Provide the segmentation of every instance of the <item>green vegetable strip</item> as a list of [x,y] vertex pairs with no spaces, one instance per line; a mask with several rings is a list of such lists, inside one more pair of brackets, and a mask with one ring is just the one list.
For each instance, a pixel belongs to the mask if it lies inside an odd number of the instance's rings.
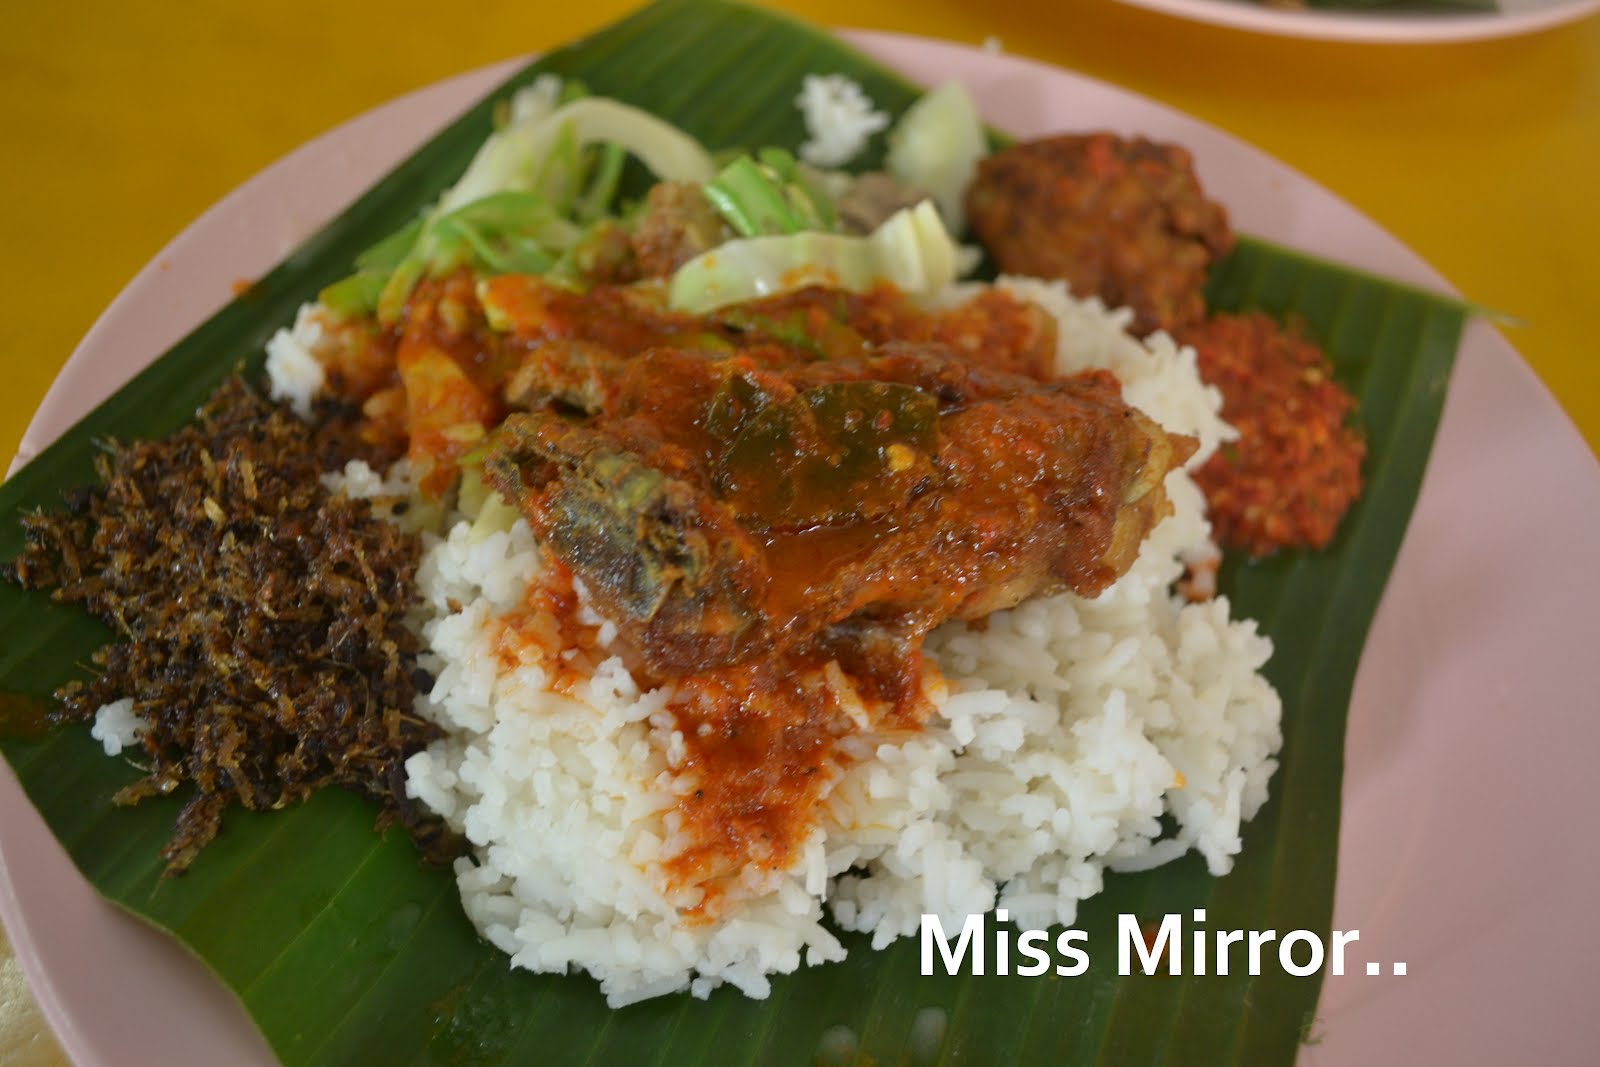
[[758,150],[757,159],[783,182],[785,195],[793,209],[806,220],[803,228],[826,231],[837,230],[837,217],[836,208],[832,198],[813,177],[814,173],[803,168],[791,153],[781,147],[769,146]]
[[795,233],[801,228],[778,185],[749,157],[740,157],[723,169],[713,181],[704,186],[704,194],[734,230],[742,236],[750,237],[767,234]]
[[550,152],[539,165],[531,188],[544,194],[556,211],[564,215],[570,212],[576,199],[581,179],[581,156],[575,131],[570,123],[562,123]]
[[414,244],[423,227],[423,220],[419,218],[364,251],[354,259],[357,270],[386,273],[398,266]]
[[626,161],[626,152],[620,145],[607,144],[601,147],[598,164],[590,181],[579,200],[574,215],[579,222],[592,223],[606,216],[611,210],[617,194]]
[[360,271],[325,288],[318,294],[318,300],[342,319],[352,319],[366,316],[377,308],[388,276],[372,271]]
[[423,220],[417,219],[364,251],[355,258],[356,273],[326,287],[319,293],[318,300],[342,318],[358,318],[374,313],[388,279],[414,245],[423,227]]

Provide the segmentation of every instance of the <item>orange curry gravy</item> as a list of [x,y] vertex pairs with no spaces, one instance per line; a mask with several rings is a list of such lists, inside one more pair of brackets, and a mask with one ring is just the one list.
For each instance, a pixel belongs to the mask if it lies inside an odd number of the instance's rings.
[[599,647],[597,628],[579,620],[579,599],[569,570],[559,561],[547,556],[544,561],[545,571],[525,592],[521,602],[512,610],[490,620],[490,647],[501,672],[511,671],[533,659],[547,671],[550,689],[570,695],[576,692],[608,654]]
[[[682,885],[699,885],[707,891],[694,913],[713,915],[721,879],[738,874],[747,864],[769,872],[788,868],[820,819],[819,800],[848,760],[839,748],[840,739],[866,725],[875,729],[918,727],[931,705],[916,690],[889,704],[874,698],[885,680],[863,678],[811,651],[721,668],[679,682],[671,707],[687,751],[683,769],[694,787],[678,802],[684,829],[693,843],[667,863],[668,876]],[[890,669],[910,673],[920,664],[920,654],[912,652]]]
[[[463,274],[419,285],[401,322],[384,332],[373,327],[330,368],[330,385],[347,400],[363,405],[371,435],[403,437],[424,496],[444,497],[461,464],[515,405],[515,372],[551,341],[591,345],[600,354],[667,349],[720,350],[759,362],[764,351],[811,360],[851,357],[890,341],[939,342],[999,370],[1044,380],[1055,362],[1054,320],[1032,305],[993,291],[948,311],[924,312],[889,287],[862,294],[810,288],[700,317],[671,312],[649,287],[601,287],[579,294],[528,277],[504,276],[477,283]],[[620,651],[642,685],[671,685],[675,694],[669,705],[684,745],[678,813],[686,845],[665,866],[675,885],[706,890],[692,914],[712,917],[725,879],[749,868],[774,871],[788,868],[821,819],[820,800],[849,760],[843,739],[862,730],[890,733],[920,728],[931,707],[924,690],[938,675],[923,664],[922,636],[937,619],[909,618],[886,630],[830,630],[773,653],[676,677],[655,677],[619,642],[600,651],[593,629],[577,624],[578,600],[567,569],[555,564],[519,609],[498,620],[492,640],[502,667],[515,666],[535,647],[544,656],[559,689],[569,691],[598,660]],[[800,612],[818,552],[833,558],[871,549],[872,523],[772,532],[766,543],[775,565],[773,597]],[[616,378],[599,372],[574,389],[620,389]],[[661,403],[674,403],[670,393],[697,387],[687,379],[662,387]],[[663,442],[669,446],[695,452],[697,441]]]
[[[1054,323],[1038,307],[989,291],[955,308],[933,313],[921,311],[890,286],[859,294],[813,287],[749,303],[702,317],[666,310],[664,292],[652,286],[602,286],[580,293],[527,276],[504,275],[479,283],[466,271],[420,283],[396,325],[381,329],[368,320],[335,325],[340,341],[324,354],[330,393],[362,406],[368,438],[376,443],[404,442],[424,495],[442,497],[454,482],[457,464],[508,413],[502,392],[529,351],[551,341],[580,341],[611,352],[635,353],[656,347],[798,352],[818,360],[860,355],[864,347],[892,341],[938,341],[969,355],[981,353],[987,365],[1043,378],[1054,362]],[[490,328],[483,303],[495,307],[501,329]]]
[[490,647],[502,672],[535,663],[547,671],[550,689],[575,697],[602,660],[619,653],[643,688],[668,684],[674,693],[667,707],[683,740],[685,758],[675,769],[684,784],[677,808],[687,845],[662,866],[673,887],[701,889],[698,902],[683,911],[690,921],[713,921],[727,882],[749,865],[766,872],[787,869],[819,822],[819,801],[849,761],[839,741],[865,727],[883,735],[919,729],[932,709],[926,688],[943,684],[934,666],[924,664],[919,640],[865,648],[844,641],[833,647],[821,642],[772,657],[676,679],[653,679],[620,640],[602,649],[596,628],[579,621],[579,597],[568,569],[547,554],[543,572],[514,609],[490,621]]

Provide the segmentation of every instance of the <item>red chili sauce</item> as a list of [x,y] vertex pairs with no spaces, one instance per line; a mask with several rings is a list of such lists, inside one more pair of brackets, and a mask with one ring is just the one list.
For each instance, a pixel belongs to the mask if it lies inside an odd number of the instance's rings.
[[1200,376],[1223,393],[1222,416],[1240,432],[1238,440],[1225,444],[1194,476],[1207,497],[1215,535],[1220,543],[1261,557],[1288,547],[1325,548],[1346,511],[1361,492],[1366,443],[1359,430],[1348,424],[1357,401],[1335,380],[1326,356],[1293,325],[1286,329],[1261,312],[1238,315],[1217,315],[1182,332],[1181,339],[1197,349]]

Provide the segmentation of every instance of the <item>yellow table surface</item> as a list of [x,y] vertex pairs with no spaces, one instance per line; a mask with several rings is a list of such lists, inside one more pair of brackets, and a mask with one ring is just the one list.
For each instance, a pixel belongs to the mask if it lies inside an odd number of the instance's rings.
[[[1600,443],[1600,363],[1589,318],[1600,292],[1600,18],[1508,41],[1428,46],[1351,45],[1275,38],[1182,22],[1105,0],[1037,0],[992,4],[937,0],[787,0],[783,5],[820,23],[921,33],[972,43],[997,36],[1007,51],[1055,62],[1156,98],[1240,136],[1322,182],[1411,246],[1471,298],[1522,320],[1505,334],[1570,412],[1592,448]],[[227,191],[302,142],[398,94],[470,68],[554,45],[608,22],[634,6],[626,0],[557,4],[496,1],[453,6],[411,0],[327,5],[301,0],[242,5],[209,0],[169,5],[82,0],[75,4],[6,4],[0,36],[0,323],[0,356],[8,379],[0,392],[0,467],[12,455],[33,410],[80,338],[125,283],[168,239]],[[6,947],[0,959],[0,1063],[24,1065],[64,1063],[38,1016]]]

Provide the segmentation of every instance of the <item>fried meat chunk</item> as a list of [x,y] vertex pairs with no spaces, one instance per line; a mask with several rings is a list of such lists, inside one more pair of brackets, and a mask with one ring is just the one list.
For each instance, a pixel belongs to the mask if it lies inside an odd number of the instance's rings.
[[1234,241],[1223,207],[1203,195],[1189,153],[1180,147],[1104,133],[1057,136],[1018,145],[982,160],[966,201],[972,228],[1003,272],[1066,279],[1077,296],[1098,295],[1111,307],[1128,306],[1134,311],[1133,331],[1141,337],[1160,328],[1171,331],[1205,317],[1204,288],[1208,264],[1230,250]]
[[1038,593],[1066,589],[1094,596],[1130,566],[1146,533],[1170,510],[1162,481],[1194,448],[1122,402],[1117,381],[1099,372],[1051,382],[975,365],[939,342],[875,345],[859,357],[807,362],[770,347],[736,352],[658,347],[611,364],[607,390],[590,389],[592,351],[570,348],[576,367],[546,353],[520,376],[524,395],[559,397],[565,402],[510,416],[493,438],[486,466],[501,495],[516,502],[555,554],[579,577],[646,667],[657,675],[678,676],[780,653],[862,625],[916,637],[948,618],[977,618]]

